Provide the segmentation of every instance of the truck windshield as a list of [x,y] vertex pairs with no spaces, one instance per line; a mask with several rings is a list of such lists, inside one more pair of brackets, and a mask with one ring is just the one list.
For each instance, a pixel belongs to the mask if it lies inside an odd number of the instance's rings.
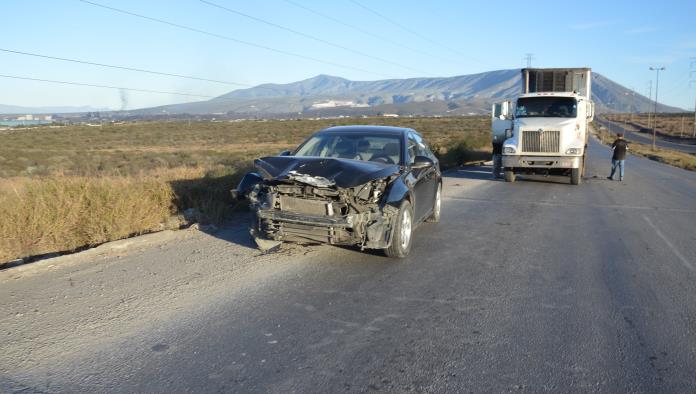
[[574,98],[562,97],[529,97],[518,99],[515,113],[515,117],[550,117],[573,118],[577,116],[577,102]]

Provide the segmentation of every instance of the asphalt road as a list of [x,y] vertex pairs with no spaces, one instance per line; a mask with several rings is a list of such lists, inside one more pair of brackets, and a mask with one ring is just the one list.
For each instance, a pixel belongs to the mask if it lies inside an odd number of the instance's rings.
[[[622,132],[627,140],[650,145],[652,144],[652,137],[645,134],[627,130],[621,124],[609,121],[603,118],[597,117],[596,122],[608,128],[611,133],[615,134],[618,132]],[[696,154],[696,145],[677,143],[665,140],[658,136],[656,139],[656,145],[663,148],[675,150],[683,152]]]
[[251,247],[241,224],[209,234],[193,230],[152,236],[147,243],[125,244],[0,272],[0,392],[38,392],[408,392],[696,392],[696,174],[635,157],[628,157],[626,182],[605,180],[609,166],[609,150],[592,142],[586,182],[576,187],[542,178],[508,184],[490,179],[484,167],[465,168],[448,174],[441,223],[419,226],[410,258],[399,261],[347,248],[321,247],[288,247],[277,253],[262,255]]

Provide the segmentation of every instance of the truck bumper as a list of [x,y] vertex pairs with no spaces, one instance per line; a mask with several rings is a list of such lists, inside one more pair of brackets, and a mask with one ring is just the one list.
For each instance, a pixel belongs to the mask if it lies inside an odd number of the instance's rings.
[[573,169],[581,167],[581,156],[566,156],[562,157],[544,156],[530,156],[504,155],[502,161],[505,168],[554,168]]

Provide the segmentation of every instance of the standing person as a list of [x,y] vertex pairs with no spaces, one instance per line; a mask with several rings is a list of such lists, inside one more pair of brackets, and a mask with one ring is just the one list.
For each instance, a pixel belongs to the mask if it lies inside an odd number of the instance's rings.
[[494,178],[501,178],[502,162],[502,152],[503,142],[498,140],[498,136],[493,136],[492,152],[492,157],[493,167],[492,172]]
[[610,176],[606,177],[611,180],[612,180],[618,166],[619,169],[619,180],[623,182],[624,174],[624,169],[625,159],[626,153],[628,149],[628,143],[623,137],[623,133],[617,133],[617,137],[612,146],[613,153],[612,158],[612,167]]

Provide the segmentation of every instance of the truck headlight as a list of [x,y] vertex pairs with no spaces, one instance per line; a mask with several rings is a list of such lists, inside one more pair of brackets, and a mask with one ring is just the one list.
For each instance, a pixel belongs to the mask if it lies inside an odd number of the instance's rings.
[[516,149],[513,147],[511,147],[507,146],[509,147],[504,147],[503,152],[504,153],[508,154],[512,154],[516,153]]
[[569,155],[578,155],[582,154],[582,148],[568,148],[565,153]]

